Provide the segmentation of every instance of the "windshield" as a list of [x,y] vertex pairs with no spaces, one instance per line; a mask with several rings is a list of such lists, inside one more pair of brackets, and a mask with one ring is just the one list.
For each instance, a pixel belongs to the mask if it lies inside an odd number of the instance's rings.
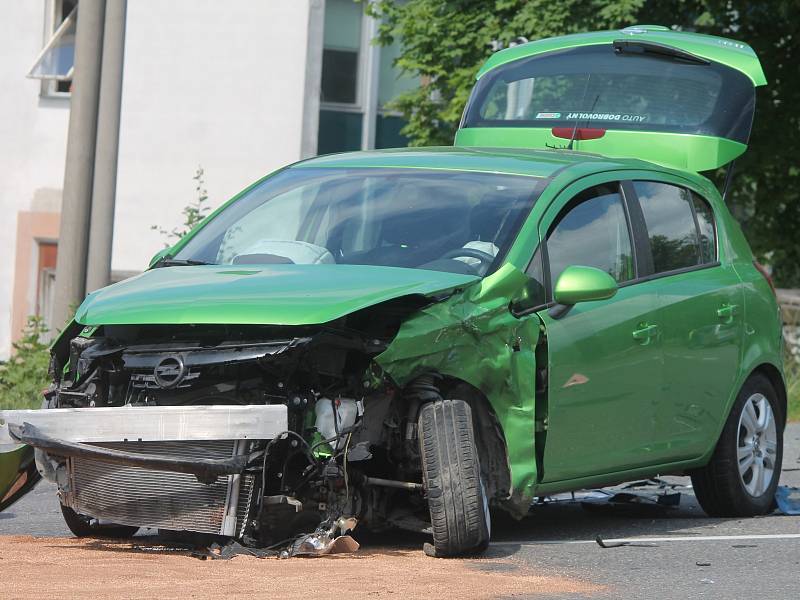
[[229,206],[206,225],[173,257],[175,261],[197,261],[216,264],[354,264],[427,269],[483,276],[494,269],[507,251],[538,194],[544,181],[528,177],[481,173],[369,168],[355,169],[303,168],[286,170],[265,180]]
[[685,60],[678,57],[639,53],[615,52],[611,44],[582,47],[548,53],[518,60],[490,71],[478,81],[465,114],[463,127],[571,127],[575,125],[620,130],[656,131],[708,135],[747,143],[753,118],[755,94],[752,82],[743,73],[720,64]]

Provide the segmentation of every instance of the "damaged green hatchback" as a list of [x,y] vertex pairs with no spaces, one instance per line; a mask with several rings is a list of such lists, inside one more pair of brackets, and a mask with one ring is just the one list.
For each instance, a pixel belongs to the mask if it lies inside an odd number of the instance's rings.
[[276,172],[243,191],[173,247],[155,256],[148,272],[89,295],[52,349],[54,383],[45,395],[45,411],[1,411],[0,442],[34,446],[40,473],[58,483],[64,517],[76,535],[131,535],[139,526],[221,535],[263,548],[289,540],[292,554],[327,553],[337,537],[360,523],[370,528],[400,527],[432,533],[430,553],[444,557],[479,552],[490,543],[490,507],[525,516],[535,497],[666,473],[691,474],[699,502],[710,515],[748,516],[769,512],[780,473],[786,397],[782,373],[780,321],[774,291],[714,186],[696,171],[720,167],[745,150],[754,108],[754,88],[765,82],[753,50],[738,42],[647,27],[539,41],[495,54],[480,74],[454,147],[354,153],[315,158]]

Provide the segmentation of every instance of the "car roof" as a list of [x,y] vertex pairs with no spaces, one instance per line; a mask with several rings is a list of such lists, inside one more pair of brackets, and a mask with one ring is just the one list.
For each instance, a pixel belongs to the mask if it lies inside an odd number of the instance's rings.
[[544,178],[549,178],[572,166],[583,165],[593,171],[620,169],[651,169],[666,170],[661,166],[636,159],[622,158],[610,158],[599,155],[560,149],[533,149],[458,147],[423,147],[351,152],[321,156],[297,163],[293,168],[399,168],[496,173]]

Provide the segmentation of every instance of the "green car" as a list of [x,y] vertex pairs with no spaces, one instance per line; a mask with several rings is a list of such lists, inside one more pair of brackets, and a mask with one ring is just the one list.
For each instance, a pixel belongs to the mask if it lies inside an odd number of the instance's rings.
[[291,165],[260,180],[216,211],[176,245],[156,255],[147,272],[89,295],[52,349],[54,382],[45,395],[45,411],[4,411],[0,442],[33,446],[41,475],[57,483],[65,519],[76,535],[131,535],[139,526],[220,535],[263,548],[289,539],[291,554],[323,554],[358,522],[372,529],[399,527],[431,533],[430,555],[451,556],[481,552],[490,541],[490,508],[524,517],[536,497],[663,474],[690,474],[698,500],[710,516],[748,516],[769,513],[780,474],[786,403],[781,354],[781,325],[774,290],[715,186],[698,172],[721,168],[745,151],[754,112],[756,87],[766,83],[758,59],[747,45],[729,40],[646,26],[538,41],[495,53],[480,72],[454,146],[328,155]]

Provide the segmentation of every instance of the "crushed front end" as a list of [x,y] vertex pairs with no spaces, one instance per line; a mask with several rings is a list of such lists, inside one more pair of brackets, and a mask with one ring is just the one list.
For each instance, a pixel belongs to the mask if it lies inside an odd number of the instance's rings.
[[211,325],[110,325],[83,328],[74,323],[53,347],[52,385],[45,395],[44,411],[0,411],[0,443],[24,443],[36,448],[38,471],[57,484],[62,505],[86,521],[103,526],[143,527],[226,536],[254,546],[266,547],[316,531],[299,552],[314,553],[315,544],[323,551],[330,539],[362,522],[381,529],[398,516],[420,530],[427,526],[415,432],[409,426],[400,392],[373,361],[394,337],[403,317],[428,301],[420,297],[384,304],[320,326]]

